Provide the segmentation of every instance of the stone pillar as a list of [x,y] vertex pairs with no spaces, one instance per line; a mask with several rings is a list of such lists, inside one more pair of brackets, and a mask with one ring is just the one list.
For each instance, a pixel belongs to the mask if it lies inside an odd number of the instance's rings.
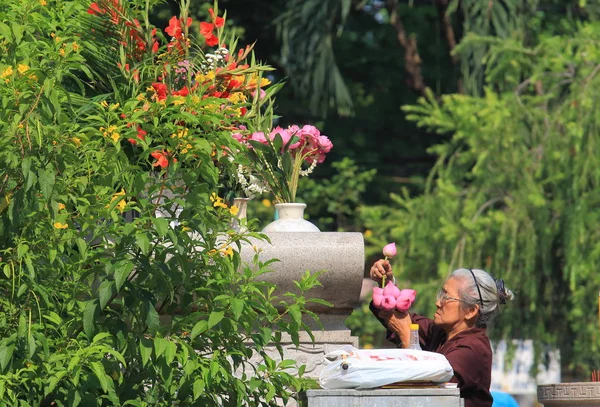
[[545,407],[559,407],[600,406],[600,382],[576,382],[572,383],[563,383],[543,385],[538,385],[537,388],[538,401]]
[[[312,304],[307,307],[318,315],[323,325],[322,331],[310,318],[305,321],[311,328],[315,339],[314,343],[306,333],[300,333],[300,345],[297,349],[288,336],[284,341],[283,346],[285,359],[293,359],[306,366],[305,376],[317,378],[322,370],[324,355],[333,350],[348,344],[358,348],[358,338],[351,335],[350,330],[345,326],[344,321],[358,304],[364,272],[364,241],[361,233],[338,232],[274,232],[266,234],[271,242],[252,240],[250,244],[243,246],[241,252],[242,262],[252,265],[252,258],[258,249],[260,262],[275,258],[281,260],[268,266],[275,271],[261,276],[261,280],[273,283],[278,287],[275,294],[280,295],[286,292],[298,292],[293,282],[299,280],[307,270],[312,273],[325,270],[319,279],[322,285],[311,290],[306,296],[322,299],[333,304],[331,308],[316,304]],[[275,360],[280,358],[275,348],[269,353]]]

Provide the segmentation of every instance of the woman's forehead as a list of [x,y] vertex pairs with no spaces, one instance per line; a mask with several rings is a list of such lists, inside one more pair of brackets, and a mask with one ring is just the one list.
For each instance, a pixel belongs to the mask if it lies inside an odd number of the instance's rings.
[[443,287],[443,289],[447,292],[457,292],[459,289],[461,285],[461,281],[457,278],[453,277],[449,277],[446,281]]

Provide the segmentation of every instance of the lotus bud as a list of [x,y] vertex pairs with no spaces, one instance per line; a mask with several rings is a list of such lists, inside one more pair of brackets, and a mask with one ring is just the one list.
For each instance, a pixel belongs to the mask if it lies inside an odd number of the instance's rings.
[[411,300],[408,296],[404,296],[400,295],[396,300],[395,309],[401,312],[405,312],[409,309],[412,304]]
[[386,286],[383,290],[383,295],[386,296],[390,296],[394,298],[396,298],[400,295],[400,291],[396,285],[393,282],[389,281],[388,282]]
[[383,249],[383,254],[387,260],[388,257],[389,258],[396,256],[397,252],[395,242],[394,242],[387,244]]
[[390,296],[384,296],[381,305],[381,309],[388,311],[393,311],[396,305],[396,300],[394,297]]
[[372,299],[374,307],[379,308],[381,308],[384,296],[379,294],[379,295],[374,293]]
[[416,291],[412,289],[403,289],[402,291],[401,289],[399,296],[407,297],[411,299],[411,303],[415,301],[416,297]]

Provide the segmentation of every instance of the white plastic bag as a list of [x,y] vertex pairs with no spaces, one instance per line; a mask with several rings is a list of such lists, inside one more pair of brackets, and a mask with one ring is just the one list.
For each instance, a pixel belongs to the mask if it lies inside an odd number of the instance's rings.
[[341,389],[345,388],[364,389],[374,388],[397,382],[414,381],[429,381],[439,383],[448,382],[454,375],[452,367],[444,355],[437,353],[407,349],[358,349],[347,345],[325,355],[326,365],[321,372],[319,378],[320,386],[325,389]]

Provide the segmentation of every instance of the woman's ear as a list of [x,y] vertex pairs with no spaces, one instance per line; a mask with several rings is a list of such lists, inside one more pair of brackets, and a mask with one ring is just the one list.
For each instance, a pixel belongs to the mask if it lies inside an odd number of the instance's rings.
[[475,322],[479,313],[479,305],[475,304],[477,305],[475,305],[467,311],[465,313],[465,320],[467,320],[469,322]]

